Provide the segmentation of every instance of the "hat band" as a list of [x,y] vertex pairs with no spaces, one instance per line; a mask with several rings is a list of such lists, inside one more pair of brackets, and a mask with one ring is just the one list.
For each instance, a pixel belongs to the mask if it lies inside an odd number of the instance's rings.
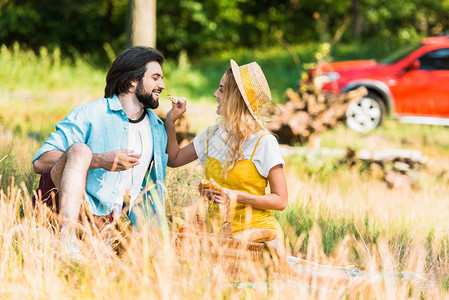
[[251,106],[251,108],[254,112],[258,110],[258,107],[256,99],[257,99],[257,96],[253,86],[252,83],[249,71],[248,65],[246,65],[239,68],[240,73],[243,84],[243,86],[249,102]]

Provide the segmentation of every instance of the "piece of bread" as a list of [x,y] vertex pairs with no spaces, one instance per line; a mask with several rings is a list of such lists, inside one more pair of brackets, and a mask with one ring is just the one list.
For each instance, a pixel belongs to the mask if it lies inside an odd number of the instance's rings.
[[168,94],[166,97],[166,98],[174,103],[178,103],[178,97],[176,97],[172,95]]
[[244,240],[250,242],[267,242],[275,239],[276,237],[276,232],[273,230],[266,229],[260,228],[251,228],[242,231],[233,235],[234,238],[237,239]]
[[209,179],[203,178],[200,182],[198,186],[198,189],[201,195],[202,194],[204,193],[204,190],[213,190],[221,192],[223,192],[223,189],[221,185],[217,183],[211,178]]

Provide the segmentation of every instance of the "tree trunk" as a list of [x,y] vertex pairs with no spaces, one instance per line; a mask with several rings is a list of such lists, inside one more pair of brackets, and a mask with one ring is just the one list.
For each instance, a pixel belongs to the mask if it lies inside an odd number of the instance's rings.
[[361,36],[361,27],[360,6],[360,1],[358,0],[352,0],[352,6],[353,26],[353,31],[354,37],[355,39],[359,39]]
[[130,19],[129,34],[128,34],[130,46],[143,46],[156,47],[156,0],[130,0],[130,11],[129,9]]

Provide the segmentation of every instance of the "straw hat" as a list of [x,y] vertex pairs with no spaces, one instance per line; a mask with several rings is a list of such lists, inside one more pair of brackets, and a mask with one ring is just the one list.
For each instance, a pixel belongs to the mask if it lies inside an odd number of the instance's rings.
[[230,61],[232,72],[241,94],[251,114],[263,128],[264,124],[258,111],[265,104],[271,101],[271,93],[267,81],[261,68],[255,61],[239,67],[235,61],[231,59]]

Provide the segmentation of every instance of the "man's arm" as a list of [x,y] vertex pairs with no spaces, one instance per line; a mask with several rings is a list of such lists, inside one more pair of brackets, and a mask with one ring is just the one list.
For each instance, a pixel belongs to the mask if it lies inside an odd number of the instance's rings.
[[53,167],[55,163],[59,160],[68,148],[75,143],[83,142],[86,140],[85,133],[87,131],[84,120],[87,119],[81,106],[79,106],[71,110],[67,116],[56,125],[56,131],[51,133],[47,140],[39,149],[33,158],[33,168],[35,173],[40,174]]
[[[108,171],[121,171],[126,170],[130,168],[139,164],[138,156],[134,155],[127,150],[116,150],[105,153],[99,154],[94,154],[90,165],[89,170],[100,168],[104,169]],[[53,166],[61,157],[65,152],[58,150],[52,150],[42,154],[39,158],[35,160],[33,164],[34,172],[38,174],[42,174],[45,171],[53,167]]]
[[63,151],[57,150],[52,150],[42,154],[40,157],[33,162],[33,168],[35,173],[40,174],[49,169],[57,162],[64,153]]

